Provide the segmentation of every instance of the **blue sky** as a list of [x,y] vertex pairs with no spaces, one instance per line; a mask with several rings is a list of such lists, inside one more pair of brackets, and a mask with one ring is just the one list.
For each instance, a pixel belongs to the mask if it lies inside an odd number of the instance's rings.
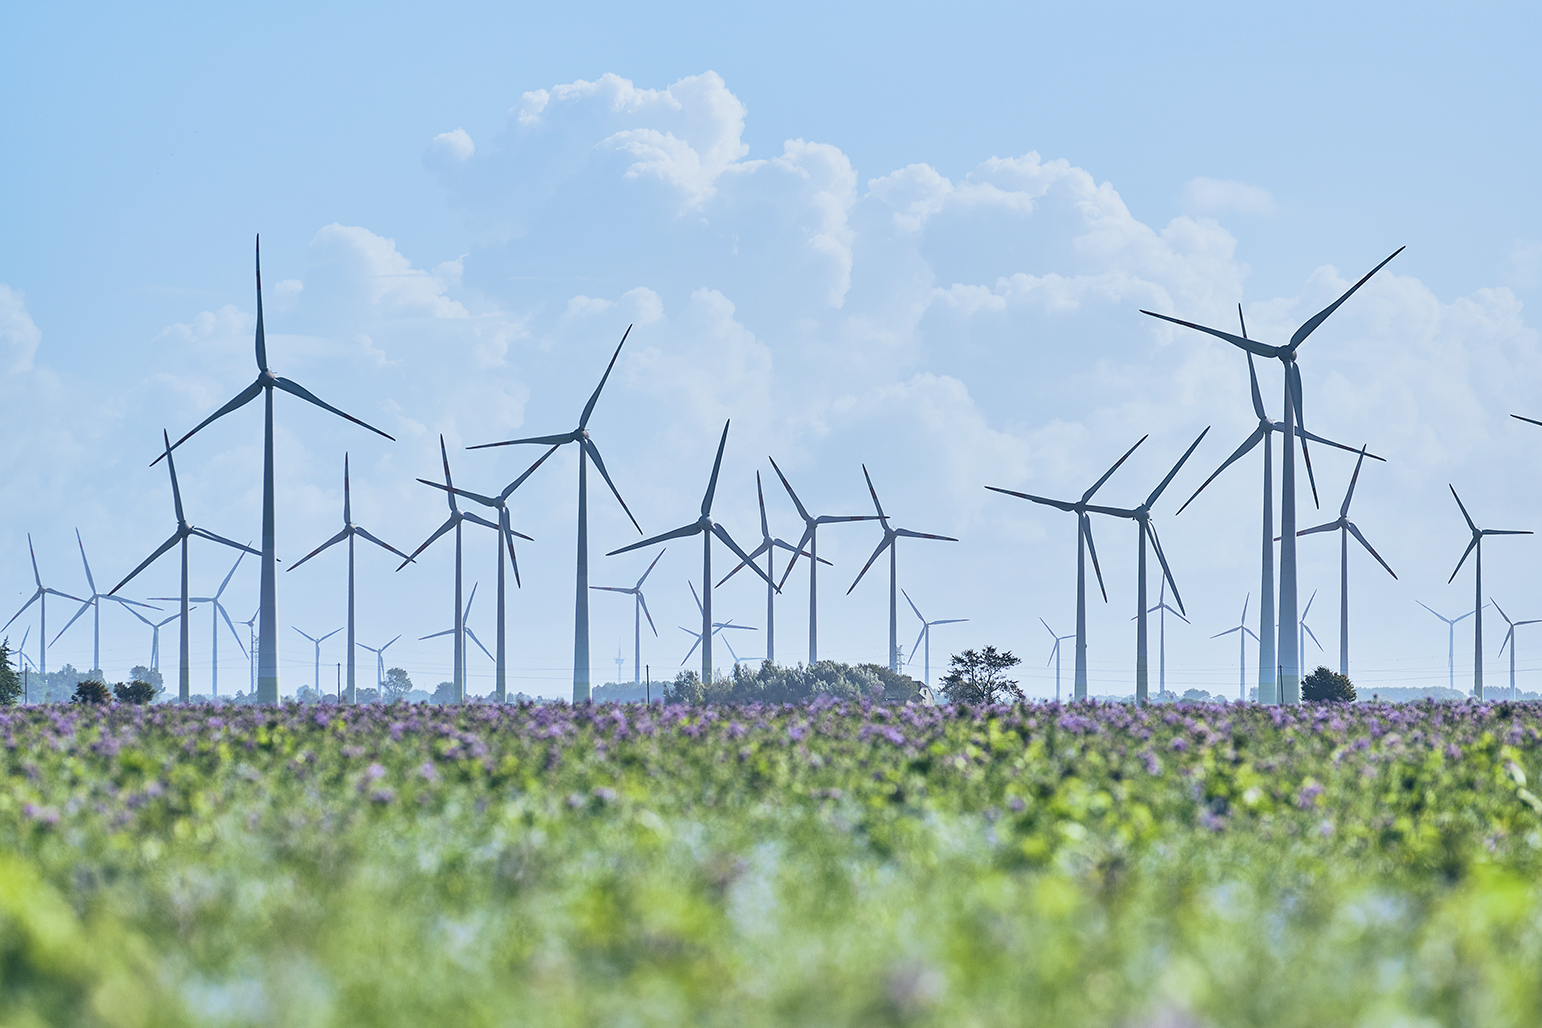
[[[11,412],[0,472],[25,501],[0,513],[0,598],[17,606],[31,592],[25,533],[62,589],[83,588],[72,528],[81,527],[99,579],[121,575],[170,530],[165,479],[146,468],[161,427],[184,431],[247,381],[251,358],[251,235],[263,232],[271,343],[282,371],[400,438],[394,447],[280,404],[280,556],[293,560],[337,529],[342,450],[353,453],[358,520],[400,546],[414,546],[443,516],[426,488],[441,430],[454,446],[567,427],[627,321],[639,323],[594,426],[623,493],[649,532],[675,525],[697,504],[722,418],[733,415],[722,514],[741,540],[755,535],[753,477],[768,452],[824,507],[864,510],[861,462],[905,521],[964,540],[902,554],[902,581],[932,617],[971,617],[935,649],[996,641],[1034,658],[1024,675],[1042,691],[1040,614],[1068,631],[1071,525],[979,487],[1076,493],[1143,432],[1153,437],[1106,488],[1110,501],[1133,501],[1207,423],[1216,427],[1172,489],[1186,496],[1248,431],[1245,367],[1236,353],[1144,323],[1140,305],[1219,323],[1242,301],[1256,333],[1278,336],[1400,244],[1410,248],[1302,351],[1310,428],[1392,458],[1363,477],[1353,516],[1402,577],[1352,562],[1353,633],[1367,680],[1425,677],[1444,665],[1444,632],[1413,601],[1457,609],[1471,597],[1469,572],[1444,585],[1465,540],[1446,481],[1498,526],[1528,528],[1538,438],[1506,414],[1542,412],[1532,300],[1542,271],[1542,217],[1532,196],[1539,103],[1532,8],[1321,5],[1253,14],[1228,5],[1125,9],[782,6],[761,16],[714,4],[643,8],[154,8],[132,14],[56,6],[13,13],[0,49],[4,157],[0,171],[0,397]],[[1256,461],[1161,531],[1198,627],[1169,634],[1169,676],[1220,689],[1235,651],[1210,641],[1256,587]],[[524,688],[561,693],[570,638],[572,467],[556,462],[523,490],[525,590],[513,606]],[[181,466],[193,519],[227,535],[255,535],[258,420],[247,411],[189,452]],[[883,578],[840,596],[876,539],[857,527],[821,541],[841,566],[822,584],[822,651],[841,659],[883,659]],[[374,567],[363,639],[437,631],[449,610],[443,554],[399,575]],[[1134,549],[1124,525],[1098,525],[1111,603],[1094,614],[1092,663],[1111,691],[1127,691]],[[341,568],[317,561],[281,582],[281,621],[323,631],[340,624]],[[644,659],[676,665],[696,558],[671,554],[648,597],[665,635]],[[1524,609],[1542,552],[1525,540],[1491,548],[1484,579]],[[1336,653],[1336,552],[1302,564],[1318,636]],[[594,600],[596,678],[629,634],[629,611]],[[494,488],[521,470],[514,455],[451,455],[467,486]],[[143,659],[139,623],[103,617],[107,670]],[[395,652],[420,683],[447,677],[444,647],[401,643]],[[595,582],[607,579],[602,550],[629,540],[618,511],[597,500]],[[791,586],[780,612],[779,651],[797,654],[806,596]],[[1319,458],[1326,522],[1351,463]],[[309,644],[282,647],[286,692],[308,677]],[[89,633],[75,628],[49,660],[89,663]],[[758,626],[761,604],[746,585],[718,601]],[[194,555],[194,579],[223,577],[223,554]],[[780,488],[767,494],[782,535],[795,531]],[[489,581],[471,623],[491,641]],[[194,656],[207,674],[207,625],[198,620]],[[1542,681],[1522,639],[1523,685]],[[226,645],[221,670],[238,679],[244,667]],[[252,567],[231,588],[256,594]],[[641,572],[617,557],[617,583]]]

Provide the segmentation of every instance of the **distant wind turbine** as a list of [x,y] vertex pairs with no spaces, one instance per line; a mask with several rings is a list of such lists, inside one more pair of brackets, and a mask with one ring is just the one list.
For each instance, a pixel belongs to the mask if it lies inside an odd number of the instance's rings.
[[900,651],[897,634],[897,580],[896,567],[897,539],[901,537],[945,541],[959,541],[953,537],[918,532],[893,526],[882,508],[864,463],[863,473],[883,530],[882,539],[848,590],[848,596],[885,548],[889,551],[889,669],[897,673],[900,667]]
[[1515,629],[1521,625],[1542,623],[1542,619],[1534,619],[1518,621],[1512,621],[1491,596],[1491,601],[1508,625],[1509,629],[1498,653],[1502,656],[1508,644],[1510,651],[1509,671],[1510,687],[1510,700],[1515,700],[1517,695],[1515,673]]
[[1166,476],[1148,496],[1144,503],[1132,509],[1088,505],[1086,510],[1132,520],[1136,523],[1138,538],[1136,671],[1135,698],[1138,706],[1149,703],[1147,609],[1146,543],[1149,539],[1159,561],[1165,583],[1173,588],[1180,611],[1185,609],[1150,517],[1152,507],[1209,431],[1207,426],[1181,456]]
[[[188,552],[188,540],[196,536],[248,553],[261,556],[259,551],[190,524],[185,517],[169,439],[163,429],[164,457],[167,461],[177,523],[174,533],[155,551],[110,591],[109,595],[115,594],[167,551],[180,544],[181,556],[181,572],[179,646],[180,651],[179,682],[179,702],[186,704],[190,698],[189,614],[190,610]],[[259,326],[259,341],[262,333]]]
[[1061,699],[1061,642],[1068,639],[1074,639],[1076,635],[1072,634],[1061,636],[1056,634],[1041,617],[1041,623],[1051,635],[1053,642],[1052,650],[1045,666],[1053,661],[1056,671],[1055,703],[1059,703]]
[[[131,608],[127,608],[131,613],[152,629],[152,640],[150,658],[148,668],[159,671],[159,632],[162,627],[181,617],[180,611],[158,622],[153,622]],[[190,611],[197,608],[193,606]]]
[[1361,466],[1366,454],[1363,446],[1340,510],[1340,515],[1335,521],[1298,532],[1299,536],[1338,530],[1341,537],[1341,606],[1340,629],[1340,673],[1347,677],[1349,672],[1348,587],[1347,543],[1350,534],[1396,579],[1396,574],[1369,543],[1361,532],[1347,517],[1348,512]]
[[1315,589],[1301,614],[1299,621],[1299,637],[1298,641],[1301,655],[1303,653],[1303,668],[1304,670],[1305,641],[1307,637],[1311,638],[1314,644],[1318,645],[1319,651],[1325,650],[1307,623],[1307,617],[1316,595]]
[[[474,600],[477,586],[475,582],[463,610],[459,612],[459,628],[490,660],[496,662],[496,658],[480,641],[469,626],[469,616]],[[419,642],[455,634],[458,629],[452,628],[420,637]],[[461,688],[459,702],[464,702],[464,689]]]
[[[662,549],[632,587],[591,586],[591,590],[610,591],[629,595],[634,598],[634,683],[641,682],[642,674],[640,655],[640,626],[642,617],[646,616],[656,637],[658,633],[647,607],[642,590],[643,584],[666,551]],[[621,672],[618,664],[618,681]]]
[[1470,611],[1455,618],[1447,618],[1426,605],[1420,601],[1416,601],[1422,607],[1448,625],[1448,660],[1449,686],[1454,692],[1454,625],[1467,617],[1471,616],[1477,611]]
[[744,562],[764,578],[768,577],[731,536],[725,528],[711,519],[711,511],[730,423],[726,421],[707,488],[700,507],[700,517],[694,522],[610,552],[608,557],[675,539],[701,534],[703,549],[703,625],[701,642],[703,667],[702,682],[706,684],[712,681],[711,645],[711,616],[712,600],[711,545],[714,535]]
[[386,672],[383,652],[401,638],[400,634],[379,648],[360,643],[362,647],[376,655],[377,661],[377,687],[383,702],[384,696],[383,688]]
[[[740,660],[730,644],[727,636],[722,634],[726,630],[756,630],[751,626],[734,625],[732,619],[726,622],[711,622],[711,636],[721,636],[733,659],[736,667]],[[684,631],[693,636],[696,640],[681,662],[682,666],[701,643],[703,635],[690,629],[679,626]],[[694,599],[700,613],[705,617],[705,611],[700,596],[696,593],[693,583],[688,582]],[[704,677],[702,682],[708,682],[708,678]]]
[[1165,614],[1171,612],[1186,624],[1191,623],[1180,611],[1176,610],[1166,603],[1165,596],[1166,580],[1163,578],[1159,594],[1159,603],[1147,609],[1147,613],[1157,613],[1159,622],[1159,696],[1167,692],[1165,685]]
[[348,544],[348,579],[346,689],[344,702],[350,705],[356,703],[355,606],[355,568],[354,539],[356,535],[411,563],[412,558],[353,523],[351,517],[351,495],[348,456],[345,452],[343,529],[286,570],[291,572],[312,558],[335,544],[346,540]]
[[629,324],[599,383],[582,411],[577,428],[568,433],[511,440],[474,446],[469,449],[526,444],[560,446],[571,442],[579,445],[578,468],[577,565],[576,569],[573,703],[587,702],[591,699],[589,630],[587,461],[591,459],[620,505],[641,535],[642,531],[610,477],[599,452],[587,429],[592,413],[631,329]]
[[817,663],[817,537],[817,530],[820,525],[870,520],[877,520],[876,516],[862,515],[858,516],[810,515],[773,458],[768,458],[805,524],[805,530],[786,568],[777,584],[778,588],[785,583],[799,557],[806,552],[810,557],[809,637],[809,666]]
[[[1260,636],[1247,626],[1246,619],[1249,596],[1245,600],[1244,607],[1237,626],[1212,636],[1212,640],[1234,633],[1239,633],[1239,701],[1247,701],[1246,666],[1246,658],[1245,653],[1246,637],[1250,635],[1261,644]],[[1265,635],[1270,635],[1266,628]]]
[[91,594],[78,611],[55,637],[54,642],[90,608],[93,612],[93,672],[98,675],[102,674],[100,656],[100,601],[104,599],[112,600],[127,609],[137,606],[155,610],[161,609],[149,604],[99,593],[96,589],[78,528],[76,528],[77,541]]
[[[763,542],[749,554],[752,560],[764,554],[766,558],[765,576],[767,587],[766,593],[767,599],[766,660],[775,663],[774,601],[778,590],[771,580],[774,573],[775,551],[779,549],[794,554],[793,561],[799,556],[811,556],[805,551],[800,550],[778,537],[773,537],[769,531],[760,474],[757,470],[756,479]],[[742,561],[717,583],[719,587],[745,566]],[[820,557],[819,562],[831,567],[831,562]]]
[[1083,701],[1087,696],[1085,559],[1090,551],[1096,576],[1106,604],[1107,597],[1092,537],[1091,522],[1088,512],[1093,495],[1148,436],[1143,436],[1086,491],[1078,501],[1062,501],[992,486],[985,486],[990,490],[1076,514],[1078,522],[1076,632],[1074,699]]
[[[246,554],[243,550],[213,596],[199,597],[188,597],[192,604],[213,603],[211,618],[212,637],[211,658],[211,697],[218,698],[217,682],[218,668],[218,626],[222,616],[244,657],[248,655],[220,598]],[[175,600],[179,597],[151,597],[160,600]]]
[[[1284,345],[1268,345],[1248,338],[1146,310],[1141,313],[1220,338],[1253,355],[1281,360],[1284,382],[1284,446],[1282,484],[1280,579],[1279,586],[1277,663],[1279,667],[1278,701],[1292,705],[1300,703],[1301,657],[1296,630],[1298,602],[1297,587],[1295,469],[1295,437],[1304,427],[1301,380],[1296,350],[1332,313],[1404,248],[1400,247],[1343,293],[1340,297],[1302,324]],[[1304,438],[1302,449],[1309,479],[1313,477]],[[1312,486],[1315,501],[1316,493],[1314,480]],[[1260,700],[1269,702],[1260,692]]]
[[1476,550],[1475,563],[1475,590],[1474,681],[1473,698],[1483,700],[1482,607],[1481,592],[1482,588],[1481,545],[1482,538],[1486,536],[1533,534],[1532,530],[1505,530],[1481,529],[1475,524],[1462,503],[1453,486],[1449,486],[1471,532],[1471,540],[1449,581],[1453,581],[1469,554]]
[[46,653],[47,647],[46,624],[46,596],[53,595],[79,602],[87,602],[81,598],[43,585],[39,574],[31,537],[28,532],[29,553],[32,563],[37,590],[5,625],[0,627],[1,631],[15,621],[30,606],[35,602],[39,603],[39,623],[40,631],[39,658],[36,665],[41,676],[46,676]]
[[944,619],[929,621],[924,617],[909,596],[902,590],[903,595],[922,625],[921,630],[906,662],[907,664],[913,659],[917,647],[923,647],[923,684],[930,687],[929,671],[929,650],[930,628],[939,625],[965,622],[969,619]]
[[319,680],[320,649],[323,642],[344,629],[340,628],[319,637],[314,637],[296,627],[293,629],[314,644],[315,666],[313,688],[320,697]]
[[266,351],[260,273],[260,236],[257,245],[256,279],[257,283],[257,317],[255,337],[255,351],[258,374],[254,382],[167,449],[167,454],[217,419],[244,406],[260,394],[265,396],[262,548],[259,626],[257,699],[259,703],[276,704],[279,698],[277,641],[275,512],[273,402],[274,389],[282,390],[393,441],[394,437],[325,402],[292,380],[276,375],[269,369]]

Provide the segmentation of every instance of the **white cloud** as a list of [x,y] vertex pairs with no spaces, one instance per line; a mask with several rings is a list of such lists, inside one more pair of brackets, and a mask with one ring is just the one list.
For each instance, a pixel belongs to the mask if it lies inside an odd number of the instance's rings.
[[475,143],[464,129],[458,128],[452,131],[435,136],[431,145],[434,150],[443,155],[457,161],[465,161],[475,154]]
[[1188,182],[1184,190],[1183,202],[1189,210],[1203,214],[1235,213],[1253,215],[1271,215],[1274,211],[1274,199],[1269,191],[1261,187],[1228,180],[1199,177]]
[[0,373],[17,374],[31,370],[35,353],[41,339],[41,332],[33,322],[26,308],[24,293],[0,282]]

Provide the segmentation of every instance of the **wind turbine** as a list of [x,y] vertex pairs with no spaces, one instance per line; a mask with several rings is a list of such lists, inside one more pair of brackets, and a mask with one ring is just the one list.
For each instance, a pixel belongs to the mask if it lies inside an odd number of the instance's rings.
[[[159,629],[183,616],[179,612],[159,622],[153,622],[129,607],[129,612],[133,614],[152,629],[152,642],[149,668],[159,671]],[[197,608],[191,606],[190,611]]]
[[249,663],[249,688],[253,697],[255,697],[257,688],[257,659],[258,642],[255,625],[259,617],[260,607],[252,617],[240,623],[249,629],[247,652]]
[[34,602],[39,602],[40,630],[39,658],[37,665],[41,677],[46,684],[46,651],[47,647],[46,626],[46,597],[51,594],[80,602],[87,602],[80,598],[43,585],[38,570],[32,542],[28,532],[29,552],[31,558],[36,586],[36,591],[7,623],[0,627],[1,631],[15,621]]
[[582,411],[577,428],[568,433],[511,440],[474,446],[469,449],[526,444],[560,446],[571,442],[579,445],[578,471],[577,560],[575,600],[574,671],[573,700],[575,704],[589,701],[591,697],[588,596],[588,533],[587,462],[591,458],[620,505],[641,535],[642,531],[610,477],[599,452],[586,427],[599,397],[631,329],[629,324],[599,383]]
[[[449,635],[454,635],[458,632],[471,639],[491,660],[496,661],[493,655],[480,641],[467,623],[469,619],[469,614],[474,601],[477,586],[475,583],[463,610],[459,611],[459,619],[456,627],[421,637],[419,641],[424,641]],[[464,703],[464,690],[463,686],[458,689],[458,703]],[[464,657],[462,657],[464,672]],[[460,644],[464,649],[464,642]]]
[[1056,635],[1043,619],[1039,619],[1051,636],[1053,641],[1052,651],[1046,662],[1046,667],[1053,661],[1056,671],[1056,683],[1055,702],[1059,704],[1061,697],[1061,684],[1060,679],[1061,665],[1060,661],[1061,655],[1061,641],[1075,638],[1074,633],[1063,636]]
[[93,612],[93,672],[101,675],[100,648],[100,600],[109,598],[126,608],[139,606],[155,610],[161,609],[148,604],[123,598],[99,593],[96,589],[79,531],[77,527],[76,535],[91,595],[71,619],[55,637],[54,642],[90,608]]
[[[1250,594],[1245,600],[1244,607],[1237,626],[1212,636],[1212,640],[1235,632],[1239,634],[1239,701],[1247,701],[1245,643],[1249,634],[1262,645],[1261,636],[1246,626],[1246,615]],[[1269,633],[1266,627],[1264,635],[1268,637]]]
[[348,546],[348,587],[347,632],[347,682],[346,703],[351,705],[356,703],[355,612],[354,539],[356,535],[410,562],[412,559],[351,521],[351,498],[348,454],[345,454],[343,527],[341,531],[287,569],[291,572],[315,556],[333,545],[346,539]]
[[[721,636],[724,630],[755,630],[754,627],[734,625],[731,618],[728,622],[711,622],[711,636]],[[696,640],[681,662],[682,667],[701,644],[703,634],[684,627],[678,626]],[[705,616],[705,609],[702,604],[700,597],[694,589],[694,584],[688,582],[694,599],[700,612]],[[736,666],[740,660],[728,640],[727,636],[723,636],[724,643],[728,648]],[[706,677],[703,682],[710,681]]]
[[1186,624],[1190,623],[1186,617],[1179,611],[1166,604],[1165,597],[1166,580],[1163,579],[1159,592],[1159,603],[1149,608],[1146,613],[1158,613],[1159,627],[1159,695],[1166,694],[1165,681],[1165,614],[1171,612]]
[[1481,539],[1486,536],[1533,534],[1531,530],[1504,530],[1480,529],[1473,521],[1455,491],[1453,486],[1449,486],[1472,533],[1471,541],[1448,582],[1453,581],[1469,554],[1476,550],[1475,565],[1475,633],[1474,637],[1475,657],[1473,698],[1483,700],[1482,616]]
[[1448,625],[1448,662],[1449,686],[1454,692],[1454,625],[1467,617],[1471,616],[1477,611],[1470,611],[1454,619],[1448,618],[1440,614],[1420,601],[1416,601],[1422,607]]
[[384,701],[383,685],[386,674],[383,656],[384,651],[401,638],[400,634],[379,648],[360,643],[359,645],[376,655],[377,661],[377,690]]
[[897,539],[901,537],[947,541],[958,541],[956,538],[893,527],[884,513],[864,463],[863,472],[883,530],[883,538],[848,590],[849,595],[878,557],[887,548],[889,552],[889,666],[891,671],[898,672],[900,663],[900,652],[897,634],[897,580],[896,567]]
[[[218,650],[218,625],[222,616],[244,656],[248,655],[220,598],[246,554],[242,552],[214,595],[207,597],[188,597],[191,603],[213,603],[213,609],[211,617],[212,639],[212,658],[211,697],[217,698]],[[152,597],[152,599],[173,600],[178,597]]]
[[924,645],[923,652],[923,661],[924,685],[930,687],[929,672],[929,638],[930,628],[937,625],[965,622],[969,619],[946,619],[929,621],[923,616],[909,596],[902,590],[907,602],[923,625],[906,663],[913,659],[917,647]]
[[705,601],[702,610],[703,626],[701,643],[703,664],[702,683],[710,683],[712,674],[711,653],[711,605],[712,601],[711,544],[714,535],[744,562],[755,569],[756,573],[769,581],[769,577],[749,557],[723,526],[713,521],[710,515],[730,423],[726,421],[708,485],[701,504],[699,519],[689,524],[610,552],[608,557],[670,540],[700,534],[703,541],[703,592]]
[[25,652],[25,643],[30,633],[30,625],[24,633],[23,638],[16,651],[18,658],[18,665],[17,669],[23,676],[23,703],[30,703],[30,691],[27,673],[27,666],[30,665],[32,671],[37,671],[37,664]]
[[[1279,667],[1278,701],[1293,705],[1300,702],[1300,656],[1296,631],[1298,602],[1297,591],[1295,471],[1295,437],[1299,428],[1304,428],[1300,374],[1296,359],[1296,350],[1332,313],[1404,248],[1400,247],[1358,281],[1336,300],[1302,324],[1284,345],[1270,345],[1190,322],[1144,310],[1144,314],[1210,334],[1257,356],[1280,359],[1284,373],[1284,443],[1282,485],[1280,579],[1279,585],[1277,662]],[[1304,437],[1302,450],[1310,481],[1313,477]],[[1312,485],[1315,500],[1316,492],[1314,479]]]
[[[1275,689],[1278,670],[1275,658],[1275,620],[1274,543],[1272,461],[1272,433],[1285,431],[1285,424],[1269,419],[1260,391],[1252,353],[1244,352],[1248,363],[1252,404],[1259,423],[1253,432],[1179,508],[1178,515],[1225,469],[1254,449],[1261,440],[1264,444],[1262,526],[1261,595],[1259,613],[1259,701],[1265,703],[1276,702]],[[1313,442],[1353,452],[1353,448],[1306,431],[1298,425],[1295,430],[1298,435]],[[1238,312],[1242,338],[1248,339],[1242,308],[1239,303]],[[1384,460],[1376,454],[1366,454],[1375,460]]]
[[1319,652],[1325,650],[1307,623],[1307,619],[1312,603],[1315,599],[1316,591],[1315,589],[1301,614],[1299,621],[1299,637],[1298,642],[1303,659],[1305,654],[1305,641],[1308,635],[1319,648]]
[[167,454],[217,419],[244,406],[260,394],[265,395],[262,557],[260,593],[257,700],[261,703],[277,703],[279,698],[277,640],[276,589],[275,494],[273,410],[274,389],[282,390],[393,441],[394,437],[325,402],[292,380],[276,375],[269,369],[266,351],[260,275],[260,236],[257,245],[257,320],[255,336],[255,352],[258,374],[254,382],[167,449]]
[[[108,593],[114,594],[174,546],[180,544],[181,558],[180,620],[179,631],[179,702],[186,704],[190,698],[189,617],[190,608],[188,558],[188,540],[196,536],[248,553],[259,555],[259,551],[190,524],[185,518],[168,435],[163,431],[164,457],[167,461],[178,527],[167,540]],[[259,341],[261,332],[259,321]]]
[[342,627],[320,637],[314,637],[295,627],[294,630],[313,643],[315,648],[315,667],[313,688],[319,698],[320,694],[319,687],[319,674],[320,652],[322,642],[343,630]]
[[[632,588],[622,587],[590,586],[592,590],[611,591],[634,596],[634,683],[641,682],[640,639],[640,625],[642,617],[646,616],[656,638],[658,634],[650,613],[647,611],[645,599],[642,592],[642,586],[648,576],[666,551],[662,549]],[[618,664],[618,681],[621,669]]]
[[495,540],[495,562],[497,566],[495,693],[498,705],[506,701],[506,668],[507,646],[506,623],[506,578],[502,554],[506,545],[510,564],[513,568],[517,586],[521,585],[513,539],[515,535],[532,542],[533,538],[512,529],[507,503],[509,497],[558,447],[554,445],[495,498],[423,479],[418,481],[496,510],[498,514],[497,534]]
[[1150,518],[1151,508],[1208,432],[1208,427],[1203,430],[1162,481],[1148,496],[1144,503],[1132,509],[1088,505],[1087,510],[1111,516],[1129,519],[1136,523],[1138,538],[1136,671],[1135,696],[1137,705],[1146,705],[1149,700],[1147,625],[1147,605],[1146,545],[1148,537],[1161,566],[1165,582],[1174,588],[1175,598],[1181,611],[1184,606]]
[[[794,554],[793,561],[799,556],[810,556],[807,552],[799,550],[780,538],[771,536],[769,530],[760,475],[758,470],[756,476],[763,542],[750,555],[752,560],[764,554],[767,560],[765,575],[767,582],[767,635],[766,660],[774,663],[774,599],[778,589],[769,581],[774,571],[775,550],[780,549]],[[719,587],[746,565],[742,561],[717,583]],[[819,558],[820,563],[831,565],[830,561]]]
[[773,458],[768,458],[806,526],[794,553],[777,585],[778,591],[790,574],[799,556],[804,555],[805,547],[810,558],[809,643],[809,666],[817,663],[817,537],[817,528],[823,524],[875,520],[877,516],[843,516],[825,515],[817,517],[810,515],[795,493]]
[[1090,551],[1096,577],[1105,602],[1107,598],[1092,537],[1091,522],[1088,513],[1091,498],[1097,491],[1147,437],[1143,435],[1113,466],[1084,493],[1079,501],[1062,501],[987,485],[987,489],[1076,514],[1078,523],[1076,647],[1075,654],[1074,700],[1085,700],[1087,695],[1085,558]]
[[1502,655],[1507,644],[1510,649],[1509,675],[1510,679],[1510,699],[1515,701],[1516,695],[1515,666],[1515,629],[1522,625],[1538,623],[1542,623],[1542,619],[1536,619],[1517,621],[1512,621],[1497,603],[1498,602],[1490,600],[1510,627],[1498,653]]
[[1335,521],[1298,532],[1298,536],[1302,536],[1334,530],[1338,530],[1341,537],[1341,606],[1340,629],[1340,673],[1347,677],[1349,673],[1347,544],[1349,536],[1353,535],[1356,539],[1396,581],[1397,576],[1369,543],[1361,532],[1347,517],[1348,512],[1360,469],[1366,454],[1363,446],[1340,510],[1340,515]]
[[[453,682],[457,704],[464,703],[465,681],[465,658],[464,625],[462,606],[462,522],[467,521],[498,530],[497,525],[473,513],[459,510],[443,437],[441,434],[441,449],[449,514],[447,521],[430,535],[397,570],[399,571],[412,561],[436,540],[453,529],[455,542],[455,579],[453,617],[455,625],[451,631],[454,635]],[[501,569],[501,550],[499,558]]]

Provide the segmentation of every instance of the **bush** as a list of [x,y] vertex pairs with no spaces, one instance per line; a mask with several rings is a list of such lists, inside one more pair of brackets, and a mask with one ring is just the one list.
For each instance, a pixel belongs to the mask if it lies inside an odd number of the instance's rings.
[[824,695],[832,699],[853,700],[863,699],[903,701],[914,697],[918,686],[912,681],[876,665],[853,666],[832,661],[818,661],[814,665],[786,667],[763,661],[757,669],[743,664],[735,667],[732,677],[718,676],[706,684],[692,671],[681,672],[673,681],[664,684],[663,697],[666,703],[803,703]]
[[141,680],[135,680],[126,684],[118,683],[113,686],[113,693],[120,702],[135,704],[147,704],[153,701],[158,691],[152,683]]
[[98,705],[110,703],[112,697],[105,683],[99,680],[87,678],[78,682],[70,702],[80,704],[94,704]]
[[1302,700],[1308,702],[1354,702],[1356,698],[1356,690],[1347,676],[1332,671],[1325,666],[1320,666],[1302,681],[1301,696]]

